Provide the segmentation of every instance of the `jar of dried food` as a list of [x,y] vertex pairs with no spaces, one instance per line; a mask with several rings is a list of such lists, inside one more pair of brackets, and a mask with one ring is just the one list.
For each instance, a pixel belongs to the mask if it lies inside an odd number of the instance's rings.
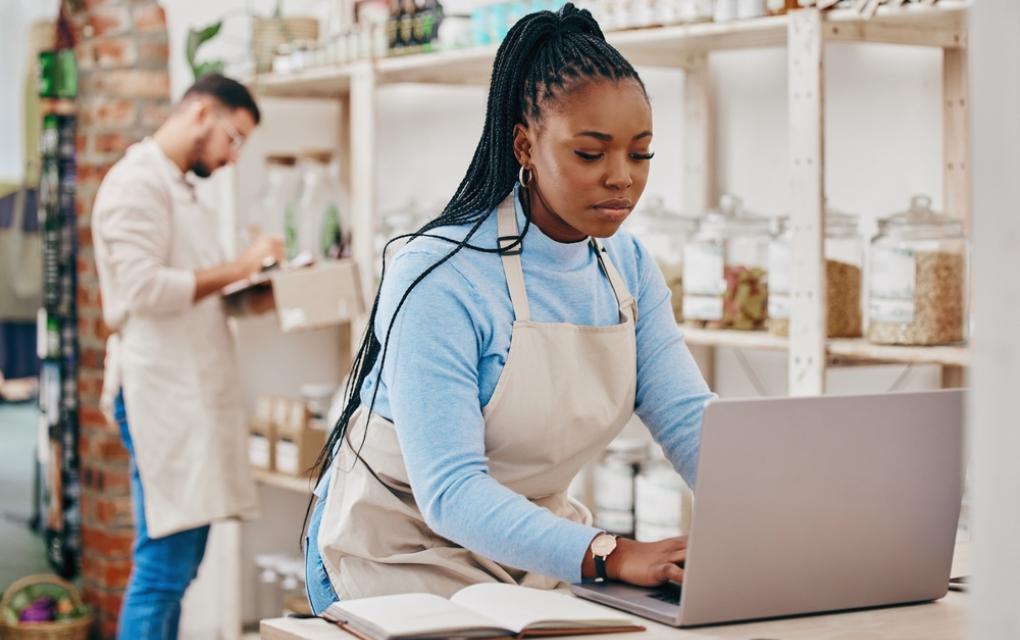
[[648,457],[648,444],[642,440],[625,437],[617,437],[607,448],[604,454],[594,469],[594,492],[595,510],[594,517],[596,526],[616,535],[632,536],[634,532],[634,502],[635,480],[641,465]]
[[767,0],[766,6],[769,15],[781,15],[786,13],[791,10],[799,8],[798,4],[798,0]]
[[[825,267],[827,311],[827,337],[853,338],[862,336],[862,307],[861,303],[862,287],[863,243],[860,233],[857,216],[829,209],[826,212],[826,228],[824,250],[826,258]],[[769,253],[769,282],[768,325],[771,333],[781,336],[789,336],[790,300],[790,288],[792,256],[791,249],[792,231],[789,217],[778,219],[777,232],[770,244]]]
[[741,199],[731,195],[721,197],[719,209],[708,213],[701,221],[699,229],[685,246],[683,278],[684,290],[683,316],[686,324],[702,328],[751,330],[764,329],[766,320],[768,291],[767,272],[770,219],[744,212]]
[[966,336],[965,289],[968,253],[962,220],[931,210],[931,199],[926,196],[914,196],[908,211],[894,215],[879,222],[879,234],[872,240],[869,253],[868,338],[874,343],[909,345],[935,345],[963,341]]
[[684,246],[697,229],[697,219],[680,215],[665,208],[662,198],[658,196],[653,196],[646,207],[636,213],[628,222],[628,226],[647,248],[663,273],[666,283],[672,294],[672,307],[678,322],[682,322]]

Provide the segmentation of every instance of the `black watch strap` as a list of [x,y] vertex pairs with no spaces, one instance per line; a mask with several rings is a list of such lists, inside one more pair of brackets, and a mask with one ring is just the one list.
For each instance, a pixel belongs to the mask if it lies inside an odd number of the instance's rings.
[[607,582],[608,578],[606,567],[606,557],[604,556],[594,555],[594,563],[596,574],[594,581],[597,583]]

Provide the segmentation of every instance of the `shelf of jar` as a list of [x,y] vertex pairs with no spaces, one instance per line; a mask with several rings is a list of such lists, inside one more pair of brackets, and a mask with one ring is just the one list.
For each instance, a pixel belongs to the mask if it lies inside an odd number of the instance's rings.
[[314,480],[309,477],[301,477],[289,475],[256,467],[252,467],[252,471],[256,481],[260,484],[298,493],[307,495],[311,494],[314,488]]
[[[349,91],[351,76],[359,66],[374,70],[376,83],[486,84],[488,80],[497,46],[485,47],[390,57],[333,67],[315,68],[287,74],[265,74],[257,76],[252,83],[260,95],[287,97],[337,97]],[[611,32],[606,37],[633,63],[640,66],[683,67],[691,57],[712,51],[786,46],[789,19],[786,15],[721,23],[709,22]],[[969,0],[943,0],[932,6],[910,4],[895,8],[883,7],[868,21],[852,9],[824,12],[824,39],[833,42],[866,42],[954,48],[966,47],[966,12]]]
[[[829,339],[827,349],[830,359],[860,362],[934,364],[967,367],[971,360],[969,348],[965,345],[935,346],[901,346],[873,344],[864,339]],[[788,349],[789,342],[788,338],[776,336],[764,331],[715,330],[695,328],[681,325],[687,344],[698,346],[710,346],[771,351],[784,351]]]

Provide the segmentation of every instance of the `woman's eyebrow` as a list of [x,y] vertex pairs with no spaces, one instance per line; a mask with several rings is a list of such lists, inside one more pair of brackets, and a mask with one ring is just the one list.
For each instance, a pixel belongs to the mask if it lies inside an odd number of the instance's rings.
[[[605,142],[609,142],[613,140],[613,136],[609,134],[597,131],[589,130],[591,131],[583,131],[575,134],[575,137],[591,137]],[[646,137],[650,137],[653,135],[651,131],[645,131],[636,135],[631,139],[635,141]]]

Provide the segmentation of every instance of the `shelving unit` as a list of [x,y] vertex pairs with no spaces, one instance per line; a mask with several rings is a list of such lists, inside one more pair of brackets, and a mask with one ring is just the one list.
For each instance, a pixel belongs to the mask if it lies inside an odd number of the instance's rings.
[[256,481],[262,485],[281,489],[301,494],[307,496],[311,494],[314,488],[314,479],[293,476],[258,468],[253,468],[253,473]]
[[[852,10],[796,10],[787,15],[734,22],[670,26],[608,34],[608,40],[636,65],[677,68],[684,70],[684,164],[682,178],[686,212],[705,211],[716,199],[708,56],[715,51],[769,47],[788,48],[789,160],[793,246],[790,339],[779,338],[763,333],[685,329],[688,343],[709,350],[722,347],[787,351],[789,359],[789,391],[793,396],[825,393],[826,368],[832,363],[882,362],[935,364],[943,366],[943,384],[957,386],[970,359],[968,347],[894,347],[874,345],[862,340],[828,340],[825,335],[824,236],[824,92],[826,43],[879,43],[932,47],[943,51],[944,209],[962,217],[968,230],[970,225],[969,129],[967,109],[967,17],[969,1],[945,0],[932,6],[908,5],[895,8],[883,7],[868,21]],[[252,84],[262,96],[330,98],[342,101],[342,131],[348,144],[340,150],[353,209],[354,257],[358,262],[368,292],[375,256],[372,241],[376,216],[375,132],[375,99],[379,87],[402,83],[439,84],[483,84],[488,81],[496,47],[395,57],[285,75],[259,75]]]

